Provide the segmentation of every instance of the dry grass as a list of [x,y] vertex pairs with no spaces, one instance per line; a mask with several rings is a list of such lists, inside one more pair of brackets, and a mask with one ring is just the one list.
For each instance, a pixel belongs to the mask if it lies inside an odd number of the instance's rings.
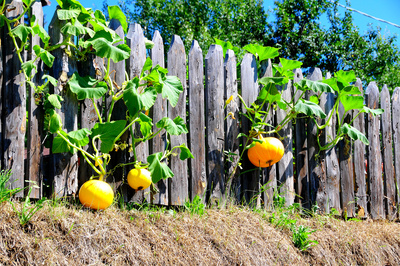
[[400,265],[400,226],[396,223],[364,221],[360,222],[347,222],[330,218],[319,217],[308,219],[297,218],[299,223],[317,230],[310,237],[320,243],[305,252],[301,252],[292,243],[290,231],[272,227],[265,216],[247,209],[231,206],[224,210],[208,209],[204,216],[191,215],[186,212],[176,212],[163,209],[146,211],[132,210],[128,211],[113,207],[101,212],[96,212],[66,204],[56,207],[46,204],[25,227],[21,227],[17,216],[9,203],[3,203],[0,207],[0,264],[5,265],[311,265]]

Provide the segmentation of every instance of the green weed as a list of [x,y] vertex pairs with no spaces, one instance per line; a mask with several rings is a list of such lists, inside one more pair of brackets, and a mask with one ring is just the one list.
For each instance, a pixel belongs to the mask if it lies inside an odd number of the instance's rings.
[[22,188],[20,188],[10,189],[8,183],[11,175],[11,171],[10,170],[6,171],[5,170],[1,170],[0,173],[0,203],[7,201],[9,201],[12,197],[14,195],[22,190]]
[[43,198],[38,201],[34,204],[32,205],[30,201],[30,195],[33,188],[34,187],[30,187],[29,190],[28,194],[25,198],[25,200],[22,205],[21,210],[17,209],[12,201],[10,201],[14,210],[18,217],[20,222],[21,226],[25,226],[38,211],[42,208],[44,203],[47,199]]
[[186,200],[184,204],[184,207],[186,211],[187,211],[192,215],[196,214],[200,216],[202,216],[205,212],[205,204],[204,204],[202,199],[197,195],[196,195],[191,203],[190,200]]

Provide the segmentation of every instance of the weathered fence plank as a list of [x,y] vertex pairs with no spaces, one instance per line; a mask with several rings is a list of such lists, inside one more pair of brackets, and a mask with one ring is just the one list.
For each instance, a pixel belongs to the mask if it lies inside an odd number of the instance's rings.
[[[305,118],[305,115],[299,114],[296,119],[294,130],[296,135],[295,136],[295,149],[296,153],[295,160],[296,176],[295,174],[296,186],[296,196],[297,194],[296,202],[300,203],[302,207],[307,209],[311,208],[310,191],[308,161],[308,156],[306,128],[309,120]],[[294,78],[293,82],[295,83],[299,82],[303,79],[303,75],[301,69],[294,69]],[[298,89],[295,93],[295,102],[297,102],[301,96],[302,92]]]
[[[319,150],[317,139],[321,136],[318,135],[317,127],[314,121],[310,120],[307,126],[307,135],[308,155],[309,163],[310,185],[310,195],[311,205],[317,204],[323,214],[327,212],[326,206],[327,198],[326,186],[325,157],[325,153]],[[312,68],[307,78],[310,80],[317,81],[322,79],[322,74],[320,68]],[[314,93],[308,91],[307,96],[308,100]],[[324,133],[322,133],[321,138],[324,140]],[[317,119],[317,123],[321,123],[320,119]]]
[[[379,116],[373,116],[372,114],[368,114],[367,119],[367,131],[369,143],[368,150],[368,171],[369,185],[368,185],[370,197],[370,211],[372,219],[385,219],[384,203],[383,205],[384,195],[381,164],[382,162],[381,156],[380,133],[380,120]],[[374,109],[379,108],[379,91],[375,82],[371,82],[368,86],[365,93],[367,97],[366,102],[367,107]]]
[[381,92],[381,98],[380,103],[381,107],[385,112],[381,115],[382,141],[383,148],[382,149],[383,160],[384,174],[384,193],[385,195],[384,202],[388,220],[392,220],[395,219],[397,214],[396,209],[397,209],[396,202],[395,181],[393,160],[392,131],[391,116],[390,93],[386,85],[384,85]]
[[[288,207],[294,203],[295,196],[294,183],[293,160],[293,143],[292,122],[290,121],[284,126],[282,128],[278,133],[283,139],[282,142],[285,148],[284,154],[281,160],[277,163],[278,177],[277,179],[278,183],[278,187],[280,187],[280,195],[286,199],[285,203]],[[292,98],[292,83],[290,80],[289,83],[282,88],[282,101],[290,102]],[[278,109],[276,113],[277,121],[275,123],[279,125],[284,119],[286,117],[287,111],[282,109]]]
[[[168,116],[173,119],[179,116],[186,122],[186,98],[187,94],[186,81],[186,57],[184,45],[182,39],[175,34],[172,39],[170,48],[167,57],[169,75],[177,76],[182,81],[183,91],[180,95],[178,102],[175,108],[168,106]],[[178,156],[174,156],[170,158],[171,169],[175,175],[170,181],[170,204],[175,205],[182,205],[189,196],[188,164],[187,160],[181,161]],[[187,136],[183,134],[179,136],[171,136],[170,143],[171,147],[177,146],[187,142]]]
[[[67,132],[73,131],[78,129],[78,102],[75,95],[67,87],[67,79],[77,70],[76,63],[63,50],[64,46],[52,52],[55,58],[51,72],[52,76],[58,79],[58,84],[54,88],[54,93],[62,96],[64,100],[62,103],[60,110],[56,110],[60,116],[63,124],[63,130]],[[78,154],[62,153],[53,154],[54,172],[54,178],[53,182],[54,192],[56,196],[60,197],[73,194],[77,192],[78,184]],[[61,32],[61,29],[66,21],[60,21],[55,13],[49,27],[50,41],[52,45],[62,42],[65,37]]]
[[[10,188],[21,188],[25,187],[24,180],[24,143],[26,127],[26,94],[24,82],[24,75],[20,72],[21,64],[16,53],[16,49],[11,38],[8,34],[8,30],[4,29],[3,55],[4,65],[4,82],[2,98],[3,118],[2,125],[3,140],[2,138],[3,150],[3,168],[7,170],[11,170],[11,175],[9,183]],[[6,11],[6,17],[10,19],[14,19],[23,12],[23,6],[22,1],[16,0],[12,2],[15,9],[11,8]],[[20,197],[23,196],[24,191],[20,191],[16,196]],[[7,1],[9,4],[11,1]]]
[[[247,106],[250,106],[257,98],[259,90],[257,78],[257,65],[255,57],[251,54],[248,53],[244,55],[241,65],[241,89],[242,97]],[[242,159],[242,162],[244,169],[253,169],[255,170],[248,173],[242,175],[241,182],[241,186],[242,196],[246,202],[254,201],[254,196],[258,195],[260,189],[259,170],[252,165],[248,159],[246,152]],[[242,132],[248,135],[251,128],[251,122],[246,117],[242,116]],[[242,104],[242,112],[247,112]],[[245,146],[247,141],[243,140],[243,149]]]
[[[341,212],[340,197],[340,173],[339,164],[336,152],[335,147],[325,151],[326,163],[326,169],[327,187],[326,187],[328,199],[328,206],[327,211],[329,211],[333,208],[339,212]],[[327,119],[331,118],[328,125],[325,129],[325,143],[328,143],[333,140],[336,136],[336,127],[337,119],[336,114],[333,109],[335,102],[335,95],[332,93],[324,93],[321,97],[321,105],[324,107],[323,110],[327,116]],[[331,77],[329,73],[326,78],[327,80]]]
[[[263,186],[263,191],[262,195],[264,203],[264,208],[267,210],[271,210],[273,207],[274,193],[277,193],[277,174],[276,163],[270,167],[262,169],[261,174],[261,186]],[[261,62],[261,77],[273,77],[272,64],[271,59]],[[271,107],[268,114],[265,122],[271,125],[275,125],[275,115],[276,111]],[[272,127],[267,127],[267,130],[272,130]],[[268,106],[266,110],[268,110]]]
[[188,127],[189,131],[189,147],[195,159],[190,159],[189,164],[190,174],[191,180],[190,193],[191,201],[197,194],[205,201],[205,194],[207,186],[206,166],[205,145],[205,127],[204,84],[203,77],[204,79],[204,73],[203,56],[202,51],[197,41],[193,40],[191,48],[188,57],[189,79],[188,95],[189,111],[189,123]]
[[226,187],[227,195],[235,197],[237,201],[241,201],[238,196],[240,193],[239,189],[240,189],[239,173],[240,169],[237,166],[239,159],[239,139],[237,139],[239,132],[239,108],[238,87],[237,81],[236,56],[232,50],[227,50],[225,57],[224,67],[225,83],[225,95],[224,99],[228,101],[230,100],[225,109],[225,151],[232,154],[225,155],[227,176],[226,179],[227,180]]
[[[126,37],[127,43],[131,50],[130,57],[126,61],[126,68],[130,79],[133,79],[135,77],[140,77],[144,64],[146,60],[146,54],[145,39],[142,28],[139,24],[135,23],[130,23],[128,33]],[[149,155],[149,144],[146,140],[146,142],[137,143],[135,149],[137,158],[134,158],[133,153],[128,154],[127,162],[132,162],[136,159],[142,163],[146,163]],[[145,198],[148,202],[150,200],[149,193],[149,188],[141,191],[137,191],[134,196],[129,200],[133,201],[142,202]],[[140,127],[136,125],[134,136],[141,137]],[[130,137],[129,142],[132,146],[132,140]],[[134,167],[128,167],[128,170]],[[129,188],[126,189],[129,191]]]
[[[341,190],[342,206],[345,217],[353,217],[355,212],[354,189],[353,165],[352,158],[352,141],[349,136],[346,135],[338,144],[339,146],[339,160],[340,168]],[[339,107],[339,115],[338,120],[343,121],[343,123],[349,123],[352,118],[352,112],[344,113],[344,109],[342,104],[340,102]]]
[[[28,126],[27,131],[27,151],[25,173],[26,174],[25,179],[30,181],[29,186],[32,188],[30,198],[41,198],[43,193],[42,188],[43,175],[41,170],[42,164],[42,156],[43,148],[42,144],[43,128],[43,109],[40,105],[40,102],[36,103],[35,99],[43,96],[40,94],[36,94],[34,90],[31,86],[28,86],[27,96],[29,99],[27,103]],[[41,2],[37,1],[32,6],[30,17],[35,16],[35,23],[43,27],[43,10]],[[35,62],[38,71],[32,81],[35,85],[42,85],[43,66],[43,62],[39,60]],[[39,36],[32,36],[30,51],[28,54],[28,60],[34,60],[34,54],[33,47],[37,45],[41,46],[41,41]]]
[[396,87],[393,92],[391,100],[392,102],[392,120],[393,138],[393,142],[394,164],[394,168],[396,187],[396,200],[397,204],[400,203],[400,193],[399,189],[397,189],[400,185],[400,88]]
[[213,204],[224,201],[225,193],[224,162],[224,155],[223,157],[225,135],[224,130],[224,75],[223,66],[224,62],[223,57],[222,47],[218,45],[211,45],[205,59],[206,108],[206,119],[207,151],[207,161],[206,168],[208,180],[208,186],[207,188],[210,192],[210,202]]
[[[159,32],[156,29],[152,40],[155,46],[151,50],[151,56],[152,62],[154,67],[158,65],[164,68],[165,66],[164,50],[164,46],[162,38]],[[152,110],[153,128],[153,132],[159,131],[155,124],[159,121],[164,117],[167,117],[167,103],[166,99],[163,99],[161,95],[158,95],[156,101]],[[168,180],[160,180],[156,185],[159,192],[153,195],[152,199],[154,204],[168,205],[169,192],[168,191]],[[163,152],[167,144],[166,133],[163,129],[159,134],[152,139],[150,143],[151,153],[159,152]]]
[[[357,213],[358,217],[364,217],[368,215],[367,199],[366,178],[365,158],[366,152],[366,148],[365,144],[361,141],[355,141],[354,144],[353,161],[354,165],[355,193],[355,198],[357,209]],[[354,119],[353,126],[363,134],[365,135],[365,116],[363,112]],[[360,79],[356,79],[355,86],[357,86],[362,94],[363,95],[362,83]],[[355,110],[353,113],[353,117],[358,114],[359,110]]]

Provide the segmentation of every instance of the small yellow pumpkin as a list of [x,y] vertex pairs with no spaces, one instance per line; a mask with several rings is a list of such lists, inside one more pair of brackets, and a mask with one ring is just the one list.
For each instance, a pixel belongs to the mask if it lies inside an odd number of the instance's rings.
[[147,169],[141,168],[135,168],[129,171],[127,178],[128,184],[135,190],[143,190],[147,188],[151,185],[152,181],[151,174]]
[[283,156],[285,149],[282,142],[278,139],[274,137],[268,137],[264,138],[260,136],[261,143],[256,142],[255,146],[251,147],[247,152],[250,162],[254,165],[262,168],[269,167],[278,162]]
[[114,198],[114,194],[113,190],[109,184],[103,181],[97,180],[89,180],[83,184],[79,191],[79,198],[81,203],[86,207],[97,210],[105,209],[112,204]]

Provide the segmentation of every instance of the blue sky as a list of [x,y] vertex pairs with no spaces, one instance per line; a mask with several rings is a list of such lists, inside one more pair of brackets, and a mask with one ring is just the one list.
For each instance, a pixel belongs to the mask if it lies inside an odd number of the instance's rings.
[[[351,0],[351,7],[355,9],[381,19],[400,25],[400,0]],[[360,14],[353,12],[354,23],[363,34],[369,29],[369,24],[373,24],[373,26],[380,26],[384,34],[386,33],[391,35],[396,34],[398,35],[398,46],[400,46],[400,28],[372,19]],[[96,9],[102,9],[103,0],[91,1],[93,0],[81,0],[81,3],[86,7]],[[44,12],[48,15],[47,20],[49,22],[54,11],[57,4],[56,0],[51,0],[52,3],[50,7],[45,7]],[[274,6],[274,0],[264,0],[264,4],[265,10],[272,9]],[[118,0],[108,0],[109,5],[113,5],[118,3]],[[346,0],[340,0],[339,3],[346,6]],[[339,12],[344,13],[345,9],[339,6]],[[273,19],[274,13],[270,12],[271,19]]]

